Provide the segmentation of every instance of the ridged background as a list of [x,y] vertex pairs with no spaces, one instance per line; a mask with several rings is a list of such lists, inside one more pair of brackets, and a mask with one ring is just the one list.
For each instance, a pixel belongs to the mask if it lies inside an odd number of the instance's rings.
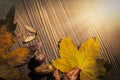
[[[119,14],[120,10],[118,5],[120,4],[120,0],[0,0],[0,18],[4,18],[10,8],[14,3],[16,7],[16,13],[15,20],[18,24],[17,31],[16,29],[16,34],[21,33],[29,35],[30,34],[25,31],[24,26],[27,25],[34,27],[37,31],[38,32],[37,39],[34,40],[29,43],[25,44],[22,43],[22,36],[19,41],[20,42],[15,43],[15,44],[10,50],[20,47],[35,44],[41,41],[43,44],[42,51],[45,52],[47,59],[46,58],[46,63],[56,58],[57,58],[58,52],[58,41],[65,37],[69,37],[72,39],[76,46],[78,46],[89,37],[98,37],[100,41],[101,47],[100,57],[112,63],[113,67],[108,73],[103,80],[120,80],[120,21]],[[21,80],[31,80],[28,76],[29,71],[26,66],[24,66],[20,68],[20,69],[26,77],[26,78]],[[45,80],[45,78],[41,79]]]

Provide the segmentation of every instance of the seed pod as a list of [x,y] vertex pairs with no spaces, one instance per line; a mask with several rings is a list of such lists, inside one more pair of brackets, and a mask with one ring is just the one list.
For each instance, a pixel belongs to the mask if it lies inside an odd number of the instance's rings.
[[38,50],[41,46],[42,48],[42,42],[40,42],[34,45],[28,46],[28,47],[32,52],[36,52],[36,50]]
[[31,41],[35,39],[37,37],[34,35],[32,36],[24,37],[24,42],[26,43]]
[[35,32],[37,31],[30,26],[25,26],[25,29],[33,33],[37,33]]
[[45,54],[43,53],[37,53],[34,57],[35,61],[40,65],[45,61]]
[[45,62],[45,54],[43,53],[38,53],[34,55],[33,58],[31,58],[28,64],[28,68],[31,70],[32,70],[36,67],[41,65],[41,64]]
[[70,71],[64,76],[64,80],[79,80],[80,69],[78,68],[76,68]]
[[60,80],[60,76],[58,70],[55,70],[53,74],[54,78],[54,80]]
[[34,69],[35,73],[42,74],[48,74],[53,72],[54,70],[53,66],[50,64],[43,64],[39,66],[38,66],[35,68]]

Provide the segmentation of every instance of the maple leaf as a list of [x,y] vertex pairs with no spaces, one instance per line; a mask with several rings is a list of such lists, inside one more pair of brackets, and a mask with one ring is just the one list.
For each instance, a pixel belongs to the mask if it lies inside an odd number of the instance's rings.
[[0,57],[2,58],[10,65],[14,67],[15,66],[19,66],[25,64],[25,60],[27,60],[28,56],[29,54],[30,56],[30,50],[27,48],[20,48],[16,49],[7,54],[4,54]]
[[20,70],[19,72],[16,68],[17,65],[17,67],[23,65],[28,62],[30,58],[34,56],[34,54],[36,51],[41,45],[39,44],[26,47],[19,48],[14,50],[9,53],[6,53],[7,50],[14,44],[16,37],[14,32],[16,28],[16,24],[14,24],[15,7],[16,6],[13,6],[9,11],[5,19],[0,20],[0,80],[2,79],[5,80],[3,79],[8,80],[20,80],[22,73],[21,75]]
[[8,50],[10,46],[11,47],[14,43],[15,36],[14,32],[16,28],[16,24],[14,24],[14,20],[15,10],[15,6],[13,6],[9,11],[7,14],[6,18],[5,19],[1,19],[0,22],[0,79],[5,80],[3,79],[8,80],[19,80],[22,76],[20,72],[12,66],[8,64],[8,62],[2,58],[3,56],[4,55],[5,55],[7,48]]
[[16,28],[16,24],[14,24],[15,8],[15,6],[13,6],[9,11],[7,14],[6,18],[5,19],[1,19],[0,22],[0,54],[2,54],[4,52],[10,47],[14,44],[15,34],[14,32]]
[[19,66],[23,65],[29,61],[35,54],[35,53],[38,49],[40,47],[39,42],[38,44],[26,47],[23,47],[15,49],[9,53],[7,54],[5,53],[0,56],[0,57],[6,61],[6,63],[7,63],[12,66],[15,67],[15,66]]
[[6,80],[19,80],[22,76],[22,74],[16,69],[7,65],[0,65],[0,78],[2,78]]
[[21,72],[19,71],[15,68],[6,63],[6,61],[0,57],[0,79],[1,80],[1,78],[7,80],[21,80],[19,79],[23,77]]
[[99,43],[98,38],[89,38],[87,41],[83,42],[83,43],[79,49],[77,49],[73,43],[70,38],[65,38],[61,41],[60,46],[59,52],[60,54],[60,58],[57,59],[52,62],[53,66],[57,69],[64,73],[67,73],[72,70],[76,68],[79,68],[80,70],[80,80],[98,80],[99,77],[104,76],[104,75],[107,71],[106,67],[105,66],[106,63],[103,59],[102,61],[98,60],[97,61],[97,56],[98,58],[100,54],[99,53],[100,47]]

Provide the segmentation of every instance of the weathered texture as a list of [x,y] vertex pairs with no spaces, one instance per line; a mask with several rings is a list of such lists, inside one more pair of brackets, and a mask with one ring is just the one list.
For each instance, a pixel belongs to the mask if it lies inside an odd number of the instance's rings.
[[[66,37],[66,36],[71,38],[77,46],[81,44],[80,43],[84,41],[89,37],[96,37],[96,36],[100,39],[101,45],[101,58],[103,58],[108,61],[112,63],[114,67],[112,69],[106,76],[103,80],[120,80],[120,54],[119,56],[120,50],[120,42],[119,44],[120,38],[120,26],[116,19],[110,20],[112,18],[107,18],[111,16],[103,16],[100,12],[99,14],[99,9],[97,8],[97,4],[100,0],[97,1],[91,0],[45,0],[0,0],[0,18],[6,17],[5,16],[12,5],[15,4],[16,8],[16,18],[15,22],[17,22],[18,26],[16,32],[17,33],[21,32],[25,32],[24,27],[26,25],[33,26],[35,30],[36,29],[38,33],[38,38],[33,41],[29,43],[25,44],[22,43],[22,38],[20,38],[20,41],[15,44],[10,50],[12,50],[16,48],[37,43],[37,42],[42,41],[43,44],[42,51],[46,53],[46,59],[47,57],[46,63],[47,63],[53,59],[57,58],[58,54],[58,42],[61,38]],[[21,72],[22,72],[27,76],[29,71],[26,66],[24,66],[20,68]],[[24,80],[30,80],[30,78],[26,76],[26,79],[21,79]]]

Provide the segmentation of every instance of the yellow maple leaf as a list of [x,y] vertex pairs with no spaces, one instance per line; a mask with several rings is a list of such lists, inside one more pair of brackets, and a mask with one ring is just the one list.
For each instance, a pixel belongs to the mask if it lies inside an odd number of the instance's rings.
[[59,59],[53,61],[52,63],[54,67],[64,73],[68,73],[71,70],[75,68],[79,68],[81,70],[80,73],[80,80],[98,80],[98,76],[99,77],[103,76],[106,72],[106,68],[104,67],[105,63],[104,61],[99,61],[95,59],[99,56],[99,51],[100,47],[99,43],[98,38],[89,38],[87,41],[83,42],[83,43],[79,49],[77,49],[73,43],[70,38],[65,38],[61,41],[60,46],[60,51],[59,49],[60,57]]

